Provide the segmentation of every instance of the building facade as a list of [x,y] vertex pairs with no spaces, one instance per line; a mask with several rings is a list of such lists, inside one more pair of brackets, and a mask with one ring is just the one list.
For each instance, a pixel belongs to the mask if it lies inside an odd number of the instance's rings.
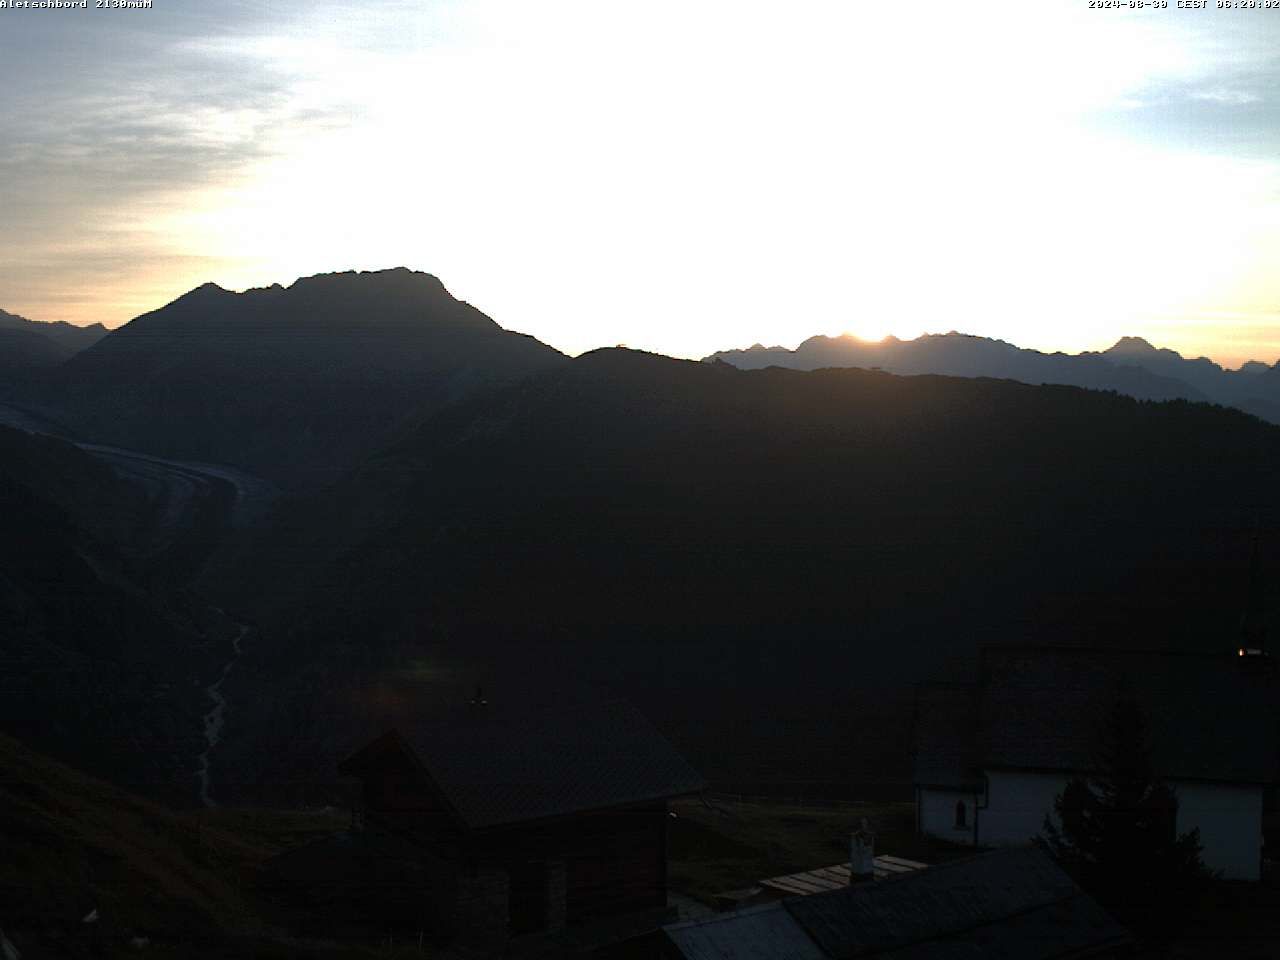
[[460,936],[496,945],[514,937],[554,934],[582,927],[629,929],[647,922],[653,930],[666,918],[666,837],[669,799],[703,790],[703,781],[647,721],[626,704],[611,703],[504,713],[476,703],[454,719],[407,732],[391,731],[341,763],[338,771],[361,782],[355,819],[362,829],[399,842],[424,867],[423,927],[439,937]]
[[1094,770],[1101,722],[1117,698],[1122,681],[1130,684],[1148,719],[1154,773],[1174,789],[1178,802],[1177,833],[1199,829],[1205,865],[1231,879],[1259,880],[1263,853],[1263,811],[1265,791],[1280,778],[1275,672],[1269,658],[1159,654],[1067,648],[1008,647],[985,650],[980,680],[974,684],[922,688],[917,701],[915,775],[918,829],[925,834],[958,843],[985,846],[1025,844],[1042,833],[1045,817],[1053,815],[1055,801],[1072,778],[1087,777]]

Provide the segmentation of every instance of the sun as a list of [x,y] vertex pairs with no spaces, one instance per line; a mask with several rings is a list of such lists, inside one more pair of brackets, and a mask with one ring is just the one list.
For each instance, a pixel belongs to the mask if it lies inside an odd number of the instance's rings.
[[866,327],[861,326],[856,329],[846,328],[839,333],[840,337],[853,339],[863,343],[874,344],[884,342],[891,334],[887,329]]

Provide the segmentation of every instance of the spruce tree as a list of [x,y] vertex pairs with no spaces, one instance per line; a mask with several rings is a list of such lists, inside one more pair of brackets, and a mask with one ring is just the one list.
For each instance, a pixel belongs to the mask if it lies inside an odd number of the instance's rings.
[[1093,895],[1120,918],[1139,926],[1165,924],[1197,901],[1210,875],[1201,858],[1202,848],[1197,828],[1178,836],[1176,829],[1178,804],[1175,792],[1154,775],[1146,721],[1130,681],[1126,678],[1121,681],[1119,696],[1106,716],[1095,747],[1091,774],[1071,780],[1055,801],[1056,822],[1046,814],[1041,843]]

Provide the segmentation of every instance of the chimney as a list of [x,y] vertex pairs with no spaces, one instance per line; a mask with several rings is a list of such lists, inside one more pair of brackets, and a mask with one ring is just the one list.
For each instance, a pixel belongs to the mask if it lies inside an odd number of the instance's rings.
[[850,835],[850,885],[874,881],[874,854],[875,834],[870,830],[867,819],[863,817],[859,830]]

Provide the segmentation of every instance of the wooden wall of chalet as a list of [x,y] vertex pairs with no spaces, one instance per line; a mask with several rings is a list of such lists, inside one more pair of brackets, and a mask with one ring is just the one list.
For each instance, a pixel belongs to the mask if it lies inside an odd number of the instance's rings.
[[[563,878],[564,921],[572,924],[665,907],[667,805],[663,802],[467,832],[455,823],[440,800],[412,770],[392,760],[364,782],[362,793],[366,825],[420,841],[432,864],[429,898],[456,899],[456,891],[467,887],[467,878],[492,875],[498,869],[510,879],[530,875],[531,864],[554,864],[551,875]],[[458,914],[458,903],[434,903],[428,911],[436,919]],[[524,895],[508,885],[503,898]]]
[[666,906],[666,840],[667,810],[664,804],[566,817],[539,824],[515,825],[474,835],[464,854],[481,863],[493,863],[518,872],[521,864],[556,861],[564,863],[566,923],[571,924]]
[[633,911],[664,907],[666,903],[666,842],[667,810],[663,807],[608,814],[582,819],[576,835],[578,839],[567,859],[567,923],[572,923]]

